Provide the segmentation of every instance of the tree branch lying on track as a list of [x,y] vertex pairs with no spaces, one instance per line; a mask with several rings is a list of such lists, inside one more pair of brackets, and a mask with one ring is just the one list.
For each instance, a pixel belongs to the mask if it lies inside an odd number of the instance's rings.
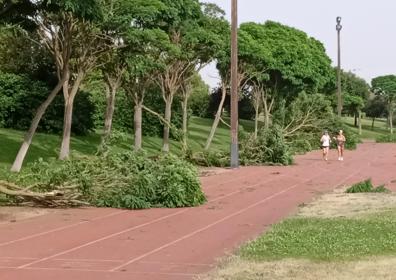
[[22,187],[10,182],[0,180],[0,192],[16,199],[22,204],[27,205],[39,206],[52,207],[63,207],[78,206],[89,205],[87,202],[81,201],[79,199],[81,195],[77,189],[77,186],[66,186],[58,187],[54,190],[49,192],[43,192],[31,191],[35,186]]

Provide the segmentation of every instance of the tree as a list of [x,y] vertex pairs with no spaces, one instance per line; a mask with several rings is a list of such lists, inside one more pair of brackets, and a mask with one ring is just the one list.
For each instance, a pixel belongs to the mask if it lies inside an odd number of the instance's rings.
[[372,118],[372,129],[374,129],[375,119],[378,118],[385,117],[387,114],[387,105],[385,100],[380,96],[376,96],[373,98],[368,100],[368,101],[364,109],[366,116]]
[[[358,123],[359,128],[359,133],[361,136],[362,132],[362,127],[361,122],[362,116],[362,108],[363,110],[365,104],[363,98],[359,96],[347,94],[344,94],[344,104],[343,108],[348,110],[354,114],[355,120],[355,127]],[[358,122],[357,121],[358,118]]]
[[390,133],[393,134],[393,117],[394,109],[396,102],[396,75],[387,75],[383,76],[380,76],[373,79],[372,80],[371,84],[374,92],[378,95],[383,97],[386,102],[388,111],[388,120],[390,129]]
[[[114,0],[110,1],[104,25],[107,34],[113,37],[113,39],[122,48],[115,49],[108,53],[103,62],[102,71],[106,86],[106,109],[104,130],[102,138],[102,142],[110,135],[115,105],[115,96],[118,89],[122,83],[122,78],[127,70],[136,74],[137,68],[141,67],[144,56],[149,56],[149,53],[159,53],[157,45],[159,40],[163,44],[163,40],[159,36],[161,32],[157,29],[159,25],[158,20],[158,16],[164,12],[165,7],[160,1],[156,0],[143,1],[139,0]],[[124,82],[124,85],[129,84],[132,88],[126,92],[135,91],[129,95],[133,97],[137,111],[135,111],[137,118],[140,114],[140,123],[137,135],[135,135],[135,149],[141,149],[141,113],[143,97],[137,99],[136,90],[141,90],[135,87],[135,81],[130,81],[131,75],[127,75],[128,82]],[[142,73],[142,69],[140,69],[137,79],[141,79],[136,83],[142,86],[147,86],[146,82],[141,83]],[[134,62],[137,62],[137,67],[132,67]],[[135,119],[135,128],[137,124]],[[165,34],[161,34],[163,38]]]
[[370,90],[369,86],[365,80],[357,76],[351,72],[345,72],[341,71],[341,78],[344,100],[343,109],[354,116],[354,125],[358,126],[359,123],[359,131],[361,135],[361,112],[365,105],[370,95]]
[[59,159],[65,159],[69,155],[72,115],[74,100],[81,83],[88,72],[94,67],[100,53],[108,47],[109,39],[103,37],[98,27],[94,22],[102,18],[102,11],[99,0],[91,0],[82,2],[75,0],[64,0],[55,2],[46,0],[40,1],[33,1],[36,11],[33,17],[27,17],[35,24],[37,33],[40,39],[38,43],[42,44],[49,50],[53,57],[55,63],[58,82],[43,104],[39,107],[17,156],[11,169],[18,172],[21,168],[23,161],[39,122],[46,110],[60,90],[63,89],[64,100],[65,104],[63,137]]
[[203,10],[198,0],[161,0],[169,8],[169,12],[163,15],[163,20],[166,24],[162,28],[168,35],[170,43],[169,48],[164,51],[161,57],[162,64],[166,67],[159,74],[157,78],[157,83],[161,90],[165,106],[165,112],[164,117],[166,121],[164,125],[163,152],[169,152],[169,135],[172,111],[172,104],[175,96],[181,89],[183,83],[192,78],[195,71],[198,71],[213,59],[214,55],[221,47],[222,38],[221,27],[225,25],[215,23],[223,23],[225,19],[215,17],[207,11],[216,11],[210,7],[215,7],[214,5],[210,6],[204,5]]
[[30,30],[35,29],[35,25],[31,18],[37,10],[37,5],[39,1],[25,0],[0,0],[0,24],[14,25],[18,25],[26,30]]
[[148,53],[132,57],[127,62],[127,69],[122,78],[122,85],[127,95],[132,101],[134,105],[134,149],[137,151],[142,148],[142,114],[143,108],[151,113],[155,113],[153,111],[144,105],[144,100],[147,92],[154,85],[153,77],[161,66],[157,62],[153,47],[149,50],[154,52],[150,54]]
[[190,100],[189,104],[189,108],[194,116],[198,116],[199,117],[204,118],[208,116],[209,105],[210,101],[210,88],[202,79],[201,77],[197,72],[191,80],[192,87],[192,91]]
[[[255,91],[259,91],[262,98],[265,118],[265,126],[268,127],[270,122],[270,115],[276,98],[286,98],[286,100],[292,100],[299,92],[304,91],[311,93],[317,92],[324,87],[329,80],[331,75],[331,61],[327,55],[323,46],[320,42],[301,31],[272,21],[268,21],[264,24],[250,23],[245,23],[240,25],[241,48],[245,56],[251,53],[253,65],[256,69],[253,73],[257,73],[259,76],[251,78]],[[250,47],[242,48],[245,44]]]

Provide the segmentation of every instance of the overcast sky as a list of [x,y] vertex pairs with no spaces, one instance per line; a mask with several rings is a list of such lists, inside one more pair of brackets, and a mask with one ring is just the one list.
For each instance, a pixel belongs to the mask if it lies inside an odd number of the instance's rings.
[[[336,66],[337,40],[335,27],[337,15],[342,17],[341,46],[342,56],[341,60],[342,68],[347,71],[351,71],[370,82],[373,77],[388,74],[396,74],[396,1],[392,0],[275,0],[268,1],[263,0],[239,0],[239,23],[251,21],[261,23],[271,20],[294,27],[321,41],[324,45],[328,55]],[[215,68],[212,64],[201,72],[205,81],[213,87],[219,81],[212,76],[218,76]],[[210,2],[215,3],[225,10],[229,20],[231,0],[205,0],[201,2]]]

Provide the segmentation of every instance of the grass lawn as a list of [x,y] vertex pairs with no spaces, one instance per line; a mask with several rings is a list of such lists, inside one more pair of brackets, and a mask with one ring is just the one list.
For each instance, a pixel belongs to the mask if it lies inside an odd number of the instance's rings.
[[[374,128],[372,128],[372,119],[368,118],[364,118],[363,120],[362,118],[362,133],[361,138],[364,139],[376,139],[381,136],[388,135],[389,131],[386,127],[386,119],[376,119],[375,121]],[[352,117],[345,117],[343,118],[345,122],[351,129],[357,133],[358,133],[358,128],[354,126],[354,118]]]
[[[57,157],[61,141],[61,136],[55,135],[37,133],[34,138],[31,146],[26,157],[25,164],[33,161],[39,158],[45,158]],[[23,138],[24,132],[8,129],[0,129],[0,169],[8,169],[11,165],[17,153]],[[213,120],[195,117],[191,117],[189,127],[189,146],[195,151],[201,150],[204,146],[212,124]],[[71,144],[72,155],[91,155],[95,153],[100,142],[100,134],[96,133],[88,136],[78,137],[72,137]],[[219,124],[215,137],[212,143],[211,149],[224,150],[228,150],[230,145],[230,130],[223,124]],[[143,142],[143,148],[150,153],[155,153],[161,150],[162,144],[162,139],[157,137],[144,137]],[[128,150],[133,148],[133,135],[128,135],[127,139],[117,144],[115,148],[119,150]],[[244,130],[251,131],[254,127],[254,122],[243,120],[239,122],[244,126]],[[171,141],[171,151],[177,154],[180,153],[180,142],[176,141]]]
[[380,215],[375,215],[359,219],[347,218],[294,218],[288,219],[276,225],[266,234],[242,248],[241,255],[245,258],[256,260],[269,260],[287,258],[302,258],[314,260],[339,261],[344,260],[354,260],[368,256],[381,256],[396,253],[396,212],[391,212]]

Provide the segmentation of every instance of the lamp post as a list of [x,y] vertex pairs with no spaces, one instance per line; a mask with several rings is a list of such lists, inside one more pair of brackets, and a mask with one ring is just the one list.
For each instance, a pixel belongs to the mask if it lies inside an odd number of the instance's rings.
[[337,41],[338,46],[337,55],[338,64],[337,69],[337,100],[338,98],[337,105],[337,109],[338,117],[341,117],[342,107],[341,85],[341,53],[340,36],[340,32],[342,28],[341,21],[341,17],[338,16],[336,19]]
[[232,0],[231,23],[231,168],[238,168],[239,166],[238,136],[238,73],[238,43],[237,45],[238,37],[237,31],[238,27],[237,6],[237,0]]

